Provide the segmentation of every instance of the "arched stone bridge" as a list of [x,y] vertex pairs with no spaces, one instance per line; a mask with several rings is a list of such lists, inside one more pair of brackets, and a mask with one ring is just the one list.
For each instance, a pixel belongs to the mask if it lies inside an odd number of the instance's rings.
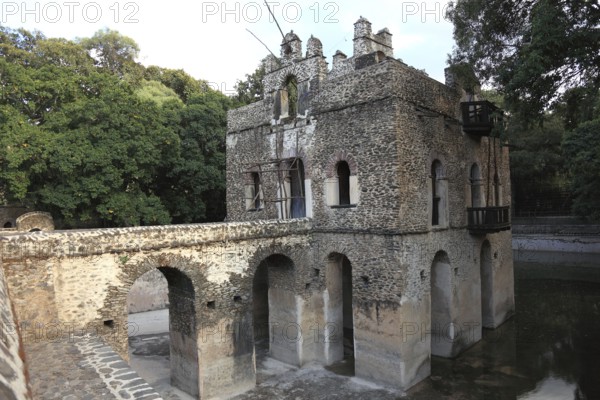
[[[328,365],[344,359],[344,337],[350,341],[355,358],[355,375],[406,389],[429,373],[430,354],[437,351],[451,356],[480,338],[480,330],[448,342],[439,351],[434,347],[431,325],[442,314],[440,321],[454,326],[481,327],[481,314],[473,304],[471,293],[479,290],[479,280],[463,282],[465,277],[479,274],[480,264],[488,263],[490,292],[505,284],[504,260],[482,255],[484,249],[510,255],[510,249],[503,249],[504,238],[482,241],[462,231],[406,236],[399,234],[366,231],[338,233],[315,230],[310,219],[244,222],[154,227],[44,232],[0,237],[2,264],[24,340],[30,335],[58,337],[88,333],[102,336],[124,359],[128,358],[128,331],[136,328],[127,324],[127,295],[134,282],[147,272],[158,268],[167,279],[169,287],[172,384],[193,395],[205,399],[240,392],[255,386],[255,341],[267,339],[272,357],[298,366],[313,361]],[[506,297],[494,295],[485,300],[489,309],[486,326],[496,326],[507,317],[511,309],[504,304],[512,299],[509,292]],[[430,287],[444,287],[440,293],[430,293]]]

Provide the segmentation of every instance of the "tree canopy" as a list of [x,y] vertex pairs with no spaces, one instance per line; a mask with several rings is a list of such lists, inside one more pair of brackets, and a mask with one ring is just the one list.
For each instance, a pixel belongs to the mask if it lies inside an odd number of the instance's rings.
[[7,204],[21,203],[36,209],[51,212],[60,227],[130,226],[137,225],[215,221],[224,219],[224,188],[226,112],[233,101],[182,71],[140,65],[135,61],[139,48],[133,40],[110,30],[100,31],[90,38],[74,41],[46,38],[42,33],[0,27],[0,190]]
[[233,98],[241,104],[249,104],[264,99],[264,89],[262,81],[266,72],[264,63],[264,59],[252,74],[246,74],[244,81],[238,80],[235,86],[236,94]]
[[600,123],[600,5],[597,1],[577,0],[458,0],[450,5],[448,16],[454,24],[455,49],[449,59],[450,65],[469,65],[481,80],[494,88],[504,100],[504,105],[508,112],[508,138],[514,148],[511,154],[511,169],[515,193],[531,192],[531,183],[535,181],[541,186],[570,185],[573,196],[573,213],[600,220],[600,197],[596,188],[600,185],[599,170],[594,160],[600,159]]
[[449,60],[450,64],[465,63],[472,65],[480,78],[504,94],[509,107],[529,117],[535,116],[540,117],[546,109],[557,103],[566,90],[581,87],[600,88],[600,6],[597,1],[577,0],[518,0],[514,1],[494,0],[458,0],[449,7],[448,16],[453,23],[456,46]]

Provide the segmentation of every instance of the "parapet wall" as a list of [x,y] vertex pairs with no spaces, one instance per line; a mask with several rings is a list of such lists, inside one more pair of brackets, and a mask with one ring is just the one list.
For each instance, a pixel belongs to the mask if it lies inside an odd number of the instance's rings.
[[312,225],[308,219],[291,221],[265,221],[178,225],[143,227],[85,230],[43,232],[30,235],[9,236],[0,238],[0,253],[2,261],[25,261],[29,259],[44,259],[60,257],[75,257],[136,252],[174,248],[190,247],[218,242],[228,242],[248,239],[281,237],[308,231]]

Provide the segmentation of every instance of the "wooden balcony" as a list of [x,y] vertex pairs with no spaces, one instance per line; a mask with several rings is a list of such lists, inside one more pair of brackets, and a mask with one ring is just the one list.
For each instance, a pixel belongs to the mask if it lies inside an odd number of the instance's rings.
[[501,110],[489,101],[475,101],[473,102],[462,102],[461,106],[463,125],[463,130],[465,133],[479,136],[489,136],[495,125],[501,123],[503,114]]
[[468,228],[471,234],[482,235],[480,234],[494,233],[510,229],[511,225],[510,220],[510,206],[501,206],[499,207],[489,207],[467,208],[468,220]]

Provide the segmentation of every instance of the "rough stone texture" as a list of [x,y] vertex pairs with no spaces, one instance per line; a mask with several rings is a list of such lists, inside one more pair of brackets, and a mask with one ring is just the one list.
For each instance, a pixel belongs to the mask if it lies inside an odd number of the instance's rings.
[[2,324],[0,328],[0,399],[13,400],[31,399],[32,397],[29,387],[28,374],[25,366],[24,353],[20,332],[15,317],[8,289],[3,270],[0,268],[0,323]]
[[[496,139],[467,136],[460,128],[461,89],[444,85],[391,57],[391,35],[384,30],[374,36],[367,21],[362,18],[356,26],[356,53],[349,59],[338,55],[337,67],[330,73],[315,38],[309,41],[308,58],[302,58],[302,43],[293,32],[285,36],[280,65],[270,59],[263,101],[229,112],[227,142],[227,208],[229,223],[41,233],[0,237],[2,264],[21,325],[30,332],[72,331],[100,336],[124,359],[128,358],[127,325],[127,297],[136,281],[150,271],[159,270],[167,280],[170,312],[170,360],[174,385],[199,398],[226,397],[252,388],[256,382],[255,332],[259,340],[268,337],[270,356],[298,366],[314,363],[328,366],[344,357],[344,338],[353,343],[356,376],[405,390],[429,375],[431,354],[453,357],[480,339],[482,326],[495,327],[510,317],[514,309],[512,255],[509,231],[474,235],[468,231],[466,207],[471,206],[471,165],[479,164],[484,190],[484,205],[508,205],[510,200],[508,153]],[[351,204],[331,204],[339,160],[348,162]],[[298,199],[281,199],[283,191],[291,193],[292,181],[304,190],[306,218],[286,220]],[[248,178],[251,173],[259,173],[262,207],[248,209]],[[294,76],[298,85],[298,114],[292,116],[284,86]],[[288,174],[299,158],[304,166],[303,185]],[[343,288],[343,264],[351,268],[351,297]],[[440,199],[439,224],[432,223],[434,189]],[[257,325],[267,323],[268,333],[259,333]],[[493,171],[498,173],[500,185],[492,185]]]
[[50,231],[54,230],[54,224],[52,216],[48,213],[44,212],[29,212],[30,210],[24,207],[17,207],[5,206],[0,208],[0,235],[4,235],[23,232]]
[[[127,295],[134,282],[148,272],[159,269],[169,282],[169,297],[171,320],[171,355],[173,376],[183,378],[178,387],[206,398],[242,391],[255,385],[252,336],[245,328],[251,326],[252,274],[262,260],[275,253],[289,254],[298,259],[306,258],[302,252],[309,248],[308,234],[312,224],[305,219],[290,221],[264,221],[236,223],[58,232],[46,232],[2,238],[2,263],[14,292],[15,306],[25,335],[51,335],[56,333],[91,334],[101,337],[114,348],[123,359],[127,359],[127,332],[134,327],[127,325]],[[306,269],[310,258],[297,264]],[[196,376],[195,388],[187,386]]]
[[[306,216],[312,218],[311,250],[303,256],[314,261],[306,272],[293,257],[295,269],[306,281],[295,288],[295,301],[289,288],[282,292],[269,280],[269,317],[299,325],[304,334],[316,326],[339,325],[339,306],[334,304],[340,285],[326,276],[336,269],[327,267],[332,256],[346,256],[352,267],[352,299],[356,376],[403,388],[410,387],[429,374],[431,353],[452,358],[481,338],[481,325],[494,328],[510,317],[514,309],[510,232],[477,235],[469,234],[466,208],[472,206],[471,168],[476,163],[480,171],[481,207],[510,204],[508,152],[496,138],[468,136],[461,130],[460,102],[465,96],[460,88],[439,83],[420,71],[392,58],[391,35],[384,29],[374,36],[369,22],[362,17],[355,25],[354,54],[351,58],[336,52],[332,71],[323,74],[324,65],[309,57],[289,62],[265,75],[266,100],[245,108],[230,111],[227,143],[228,219],[246,221],[286,217],[282,210],[290,202],[281,196],[285,173],[290,158],[300,158],[304,164]],[[318,340],[283,343],[271,337],[271,353],[281,360],[296,364],[314,361],[326,364],[340,357],[340,344]],[[286,114],[276,97],[289,75],[298,78],[298,102],[306,101],[305,112],[292,119],[279,117]],[[351,205],[336,208],[328,191],[335,189],[337,162],[345,160],[350,168]],[[259,173],[263,203],[261,210],[247,210],[245,173]],[[440,224],[432,224],[433,195],[431,169],[435,161],[440,163],[436,184],[440,199]],[[443,283],[432,282],[432,268],[442,258]],[[246,119],[248,111],[260,109],[266,115]],[[340,340],[340,332],[330,329],[321,334]],[[432,299],[433,287],[439,285],[441,297]],[[308,82],[309,91],[303,92],[301,82]],[[323,271],[310,278],[310,269]],[[497,172],[499,185],[493,183]]]
[[17,218],[16,221],[17,230],[22,232],[43,231],[50,231],[54,230],[54,224],[52,216],[48,213],[44,212],[30,212],[22,215]]
[[162,398],[129,367],[127,363],[97,337],[88,335],[82,336],[64,334],[59,336],[29,336],[26,345],[29,369],[32,376],[32,386],[34,398],[47,400],[58,399],[88,400],[100,399],[133,399],[158,400]]

